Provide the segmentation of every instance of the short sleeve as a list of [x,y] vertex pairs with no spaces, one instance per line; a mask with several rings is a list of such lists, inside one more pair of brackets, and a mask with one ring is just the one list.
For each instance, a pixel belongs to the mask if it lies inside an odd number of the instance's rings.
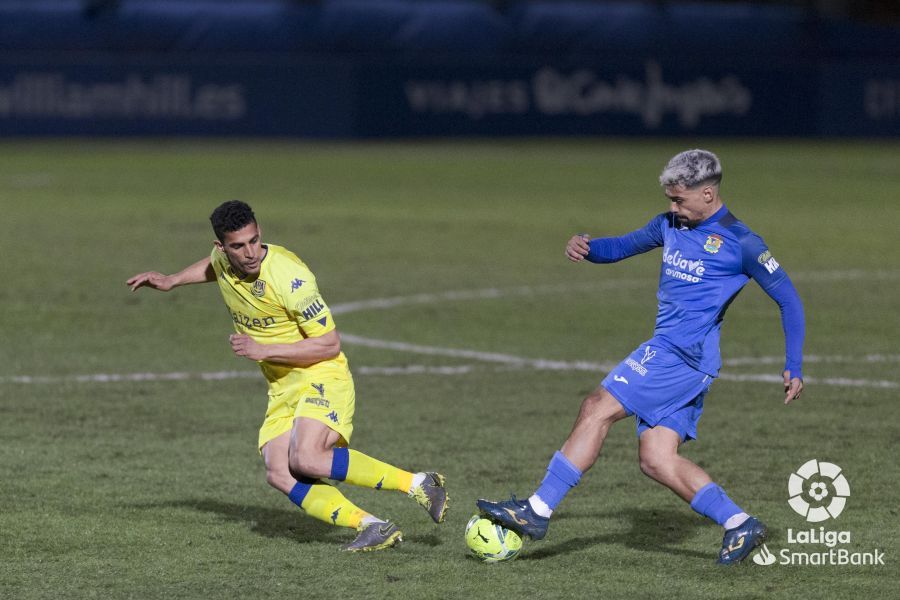
[[300,329],[306,337],[320,337],[336,328],[329,308],[320,294],[315,279],[308,271],[303,279],[299,274],[291,280],[289,289],[285,292],[286,305],[291,318],[295,320]]

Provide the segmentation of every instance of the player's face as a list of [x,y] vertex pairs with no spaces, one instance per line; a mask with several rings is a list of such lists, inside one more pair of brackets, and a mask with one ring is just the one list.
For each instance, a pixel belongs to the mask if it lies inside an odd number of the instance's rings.
[[233,232],[225,232],[223,242],[215,242],[217,247],[224,252],[233,268],[244,277],[258,275],[261,267],[261,262],[266,253],[262,245],[258,225],[254,223],[250,223],[241,229]]
[[670,212],[674,214],[680,223],[689,227],[697,225],[713,214],[717,208],[714,203],[717,196],[715,186],[698,186],[694,188],[690,188],[680,185],[664,187],[665,193],[670,202]]

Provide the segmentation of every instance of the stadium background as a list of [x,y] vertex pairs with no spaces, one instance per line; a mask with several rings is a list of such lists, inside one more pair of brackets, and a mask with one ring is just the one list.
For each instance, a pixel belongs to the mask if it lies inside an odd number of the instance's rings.
[[[355,0],[222,2],[192,0],[0,1],[0,184],[7,272],[0,357],[0,598],[269,596],[330,595],[337,597],[691,597],[889,597],[896,588],[898,391],[897,230],[900,223],[900,34],[897,2],[656,2]],[[542,544],[528,544],[518,561],[492,569],[466,558],[461,533],[478,497],[531,492],[550,455],[568,431],[582,396],[651,330],[658,256],[653,253],[608,268],[568,265],[562,244],[576,230],[607,236],[632,229],[666,207],[655,180],[667,157],[696,145],[718,151],[726,167],[724,195],[733,211],[761,233],[795,281],[808,310],[807,391],[799,404],[783,409],[779,379],[782,341],[776,306],[751,284],[730,310],[723,337],[725,368],[708,401],[698,441],[684,450],[772,528],[771,550],[788,549],[787,532],[808,527],[787,505],[787,476],[812,457],[842,465],[852,488],[846,511],[827,528],[852,531],[852,550],[886,552],[887,567],[754,565],[724,572],[712,564],[721,533],[638,472],[631,426],[615,427],[598,466],[569,498]],[[214,288],[128,294],[124,279],[147,268],[171,272],[208,253],[210,208],[234,196],[255,206],[267,239],[294,249],[311,265],[336,316],[357,382],[359,405],[354,445],[400,465],[445,471],[454,501],[448,524],[435,528],[401,498],[346,488],[357,503],[401,522],[407,541],[395,552],[352,558],[335,552],[347,533],[307,520],[265,484],[254,444],[265,387],[252,365],[231,356],[224,339],[231,325]]]

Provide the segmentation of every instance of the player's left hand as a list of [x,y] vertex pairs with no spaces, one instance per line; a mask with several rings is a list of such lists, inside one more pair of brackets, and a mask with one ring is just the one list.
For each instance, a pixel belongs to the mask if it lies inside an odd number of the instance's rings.
[[233,334],[229,336],[232,349],[236,355],[244,357],[256,361],[265,359],[265,347],[254,340],[249,336],[245,334]]
[[573,262],[581,262],[589,254],[590,250],[589,241],[590,243],[590,236],[586,234],[577,234],[568,241],[565,252],[566,257]]
[[790,371],[786,370],[783,373],[785,394],[786,394],[784,402],[785,406],[793,400],[799,398],[803,389],[803,382],[801,378],[795,377],[792,378]]

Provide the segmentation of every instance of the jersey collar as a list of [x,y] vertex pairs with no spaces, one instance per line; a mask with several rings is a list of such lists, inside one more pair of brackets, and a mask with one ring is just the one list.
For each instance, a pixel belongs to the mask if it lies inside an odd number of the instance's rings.
[[712,215],[702,222],[698,224],[695,228],[697,228],[717,222],[729,212],[727,208],[723,202],[723,205]]

